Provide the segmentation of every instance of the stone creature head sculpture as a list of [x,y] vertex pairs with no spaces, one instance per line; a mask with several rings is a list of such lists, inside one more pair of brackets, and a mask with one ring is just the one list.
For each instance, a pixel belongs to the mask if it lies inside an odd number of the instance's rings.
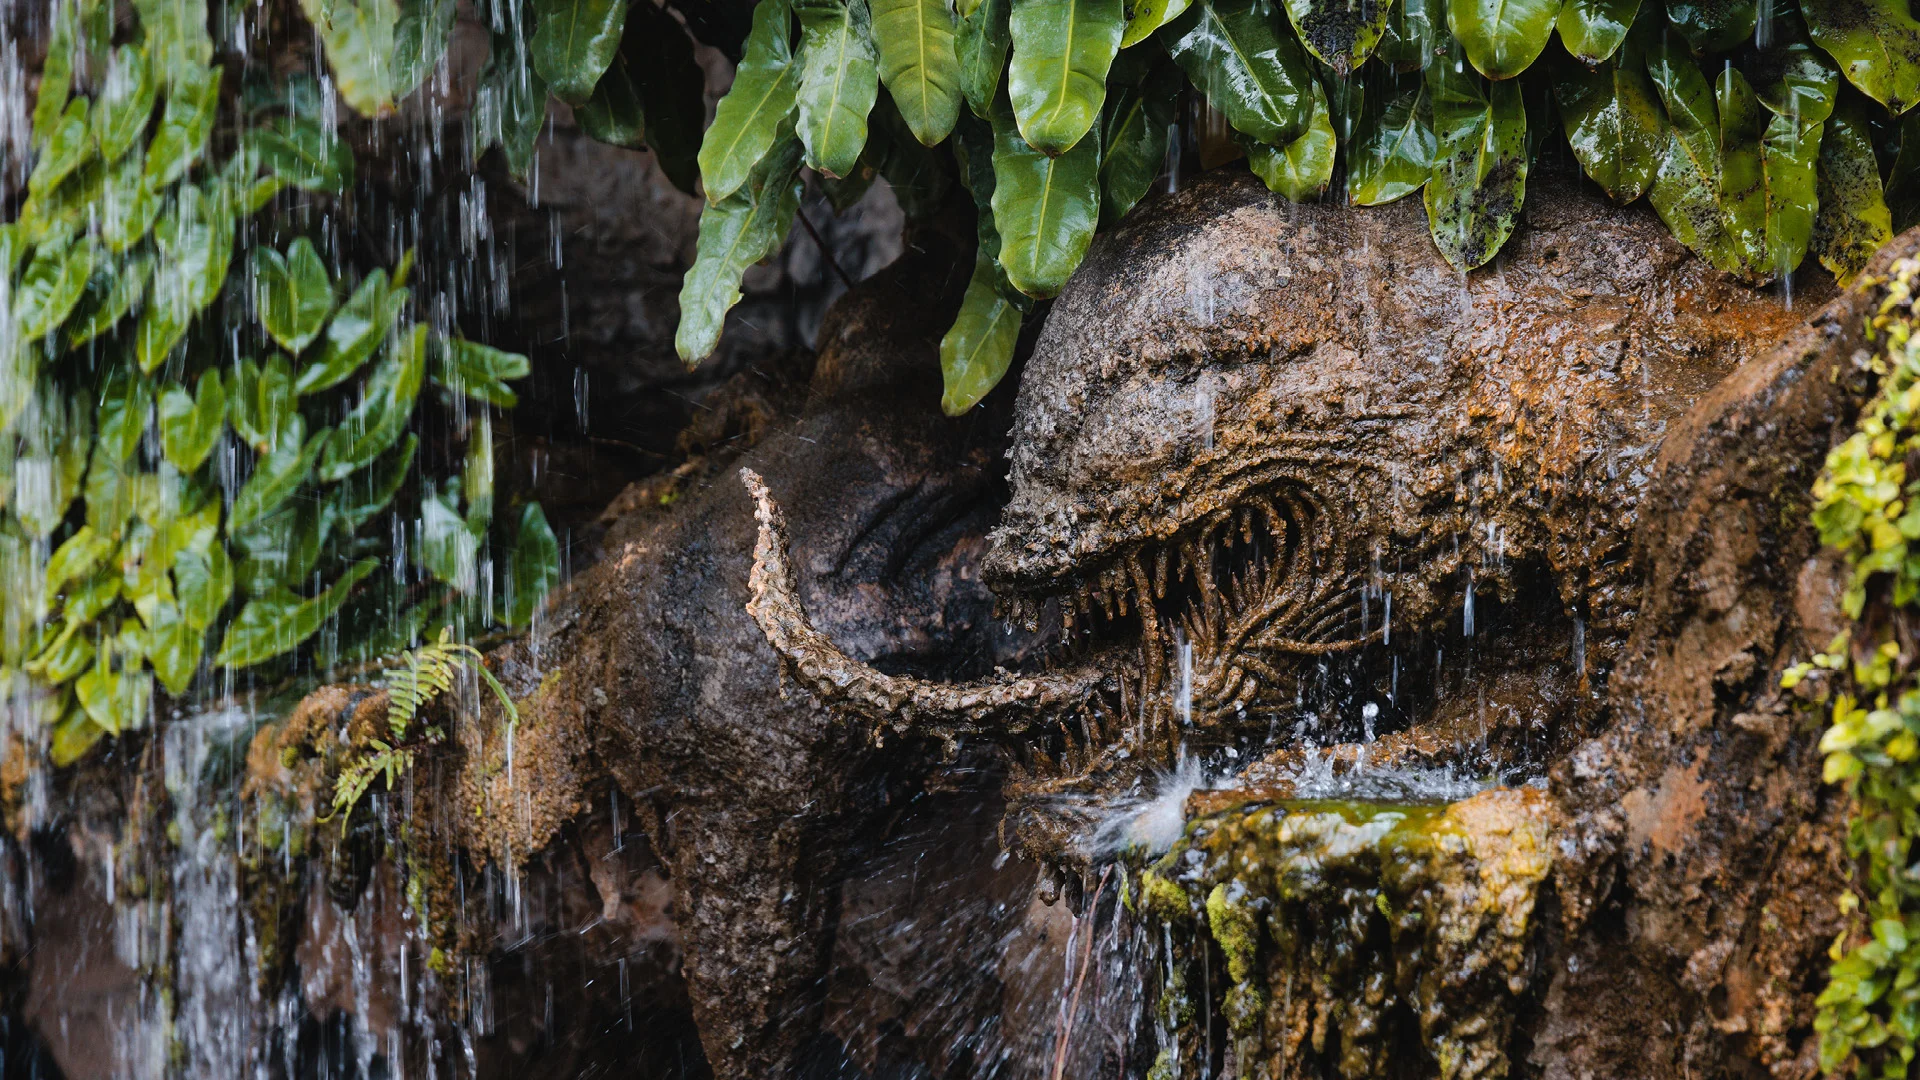
[[[983,568],[1007,618],[1052,634],[1046,669],[962,685],[886,675],[848,656],[807,622],[774,495],[748,474],[761,524],[748,607],[795,677],[812,692],[888,731],[1003,737],[1018,750],[1025,796],[1133,792],[1184,757],[1287,760],[1309,744],[1336,748],[1379,736],[1422,756],[1499,752],[1484,712],[1462,736],[1460,703],[1509,676],[1525,679],[1509,742],[1536,756],[1558,729],[1591,721],[1607,671],[1630,626],[1638,593],[1627,555],[1637,502],[1667,424],[1734,367],[1782,337],[1799,319],[1775,298],[1729,284],[1674,243],[1651,213],[1619,210],[1564,186],[1530,193],[1528,222],[1497,265],[1466,278],[1450,270],[1432,248],[1417,204],[1367,214],[1280,202],[1248,175],[1212,174],[1102,239],[1053,307],[1021,381],[1010,450],[1012,492]],[[1069,859],[1074,821],[1060,816],[1021,833],[1043,858]]]

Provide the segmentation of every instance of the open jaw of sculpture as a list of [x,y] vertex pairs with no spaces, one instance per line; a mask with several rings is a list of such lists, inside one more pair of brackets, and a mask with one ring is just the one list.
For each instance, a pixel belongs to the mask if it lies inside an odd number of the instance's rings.
[[[883,674],[849,657],[808,624],[775,493],[745,471],[760,521],[748,608],[800,684],[883,733],[1003,739],[1016,760],[1009,813],[1013,846],[1058,868],[1071,887],[1132,841],[1138,866],[1158,855],[1179,831],[1112,827],[1113,807],[1136,813],[1175,772],[1222,787],[1186,796],[1187,837],[1130,885],[1167,928],[1159,1011],[1161,1068],[1233,1062],[1238,1074],[1376,1076],[1388,1054],[1407,1048],[1447,1077],[1504,1075],[1514,1017],[1528,994],[1535,906],[1547,888],[1556,803],[1542,788],[1549,766],[1605,722],[1607,681],[1626,644],[1642,592],[1629,555],[1639,504],[1667,427],[1722,378],[1785,336],[1803,317],[1685,260],[1650,217],[1597,213],[1582,196],[1546,191],[1499,273],[1467,282],[1441,267],[1420,235],[1391,217],[1306,207],[1280,211],[1251,182],[1217,179],[1203,195],[1222,209],[1203,229],[1151,211],[1103,242],[1055,306],[1023,378],[1010,451],[1012,495],[984,566],[1006,616],[1054,642],[1041,670],[955,685]],[[1822,285],[1802,282],[1802,303],[1818,303]],[[1364,273],[1346,255],[1368,248]]]

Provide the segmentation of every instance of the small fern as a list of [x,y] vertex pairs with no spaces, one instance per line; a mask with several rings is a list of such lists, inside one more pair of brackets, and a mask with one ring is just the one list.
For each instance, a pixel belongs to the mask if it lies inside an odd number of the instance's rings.
[[369,753],[360,754],[343,767],[336,781],[332,807],[324,821],[351,809],[369,789],[376,778],[384,777],[390,791],[399,777],[413,766],[416,746],[408,741],[413,723],[422,709],[451,688],[458,669],[469,668],[477,672],[492,690],[504,710],[510,732],[518,723],[517,708],[504,687],[485,665],[483,655],[470,644],[452,641],[450,629],[443,628],[439,641],[402,654],[405,665],[385,672],[389,698],[388,722],[391,741],[368,739]]

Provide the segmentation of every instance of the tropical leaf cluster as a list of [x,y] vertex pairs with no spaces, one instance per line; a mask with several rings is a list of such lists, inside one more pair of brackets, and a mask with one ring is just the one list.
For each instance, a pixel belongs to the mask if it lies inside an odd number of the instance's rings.
[[[978,208],[979,252],[964,302],[941,347],[948,412],[969,408],[1005,374],[1025,315],[1061,288],[1097,232],[1125,215],[1165,173],[1174,132],[1202,111],[1220,120],[1252,172],[1289,200],[1340,197],[1368,207],[1420,194],[1438,251],[1462,272],[1493,260],[1516,225],[1539,153],[1562,146],[1615,201],[1647,199],[1679,239],[1721,270],[1758,284],[1792,273],[1810,253],[1845,278],[1898,226],[1920,217],[1920,137],[1908,138],[1907,112],[1920,96],[1920,25],[1901,0],[947,0],[759,0],[742,38],[715,41],[738,56],[733,82],[702,135],[701,75],[680,17],[651,0],[532,0],[484,6],[494,37],[474,109],[476,146],[499,146],[516,172],[526,171],[550,94],[568,103],[587,134],[623,146],[650,146],[676,184],[705,194],[696,261],[683,283],[676,347],[690,365],[713,352],[746,270],[784,243],[809,176],[838,208],[850,205],[877,174],[886,177],[910,215],[931,210],[957,180]],[[445,0],[332,0],[307,0],[349,101],[377,112],[435,51],[418,36],[446,23]],[[390,40],[406,59],[405,78],[360,62]],[[700,26],[727,25],[707,4]]]
[[[353,155],[298,95],[264,96],[243,107],[215,56],[204,3],[142,0],[133,21],[117,23],[109,0],[57,4],[48,59],[32,114],[34,163],[18,213],[0,227],[0,583],[0,688],[48,723],[54,763],[71,762],[103,737],[147,724],[160,701],[184,699],[213,672],[263,666],[302,649],[324,664],[395,653],[434,625],[523,624],[557,575],[558,546],[537,505],[495,527],[490,406],[510,406],[528,360],[430,330],[413,317],[408,258],[351,280],[303,233],[237,246],[236,235],[271,233],[257,213],[287,187],[311,199],[341,195],[353,181]],[[417,462],[416,410],[430,394],[465,408],[464,464],[457,476],[426,477]],[[496,541],[513,551],[504,587],[489,589],[476,569],[483,546]],[[396,536],[399,511],[418,525]]]
[[1830,452],[1814,490],[1813,521],[1824,543],[1841,553],[1852,573],[1841,604],[1854,625],[1822,654],[1787,671],[1782,685],[1826,704],[1830,722],[1820,742],[1826,781],[1845,785],[1853,801],[1846,846],[1860,868],[1852,889],[1839,898],[1848,925],[1832,945],[1829,983],[1817,1000],[1820,1066],[1825,1073],[1909,1077],[1920,1047],[1920,878],[1913,873],[1920,839],[1920,673],[1902,644],[1920,607],[1920,478],[1908,474],[1920,446],[1920,337],[1916,337],[1914,298],[1920,283],[1920,262],[1904,260],[1894,266],[1884,301],[1870,328],[1881,344],[1873,363],[1882,385],[1849,437]]

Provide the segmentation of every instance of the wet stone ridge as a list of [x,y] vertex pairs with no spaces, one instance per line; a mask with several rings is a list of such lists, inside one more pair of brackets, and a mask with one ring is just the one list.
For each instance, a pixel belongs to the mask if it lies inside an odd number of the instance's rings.
[[[1325,1075],[1353,1080],[1394,1075],[1436,1075],[1448,1080],[1505,1077],[1512,1069],[1508,1054],[1517,1006],[1532,985],[1534,911],[1551,868],[1553,802],[1538,789],[1498,789],[1446,806],[1397,806],[1308,801],[1230,812],[1194,822],[1181,842],[1139,875],[1145,908],[1167,928],[1171,952],[1157,1014],[1165,1035],[1152,1080],[1207,1075],[1217,1045],[1225,1062],[1219,1075],[1258,1080]],[[1208,963],[1208,939],[1225,960],[1223,973]]]

